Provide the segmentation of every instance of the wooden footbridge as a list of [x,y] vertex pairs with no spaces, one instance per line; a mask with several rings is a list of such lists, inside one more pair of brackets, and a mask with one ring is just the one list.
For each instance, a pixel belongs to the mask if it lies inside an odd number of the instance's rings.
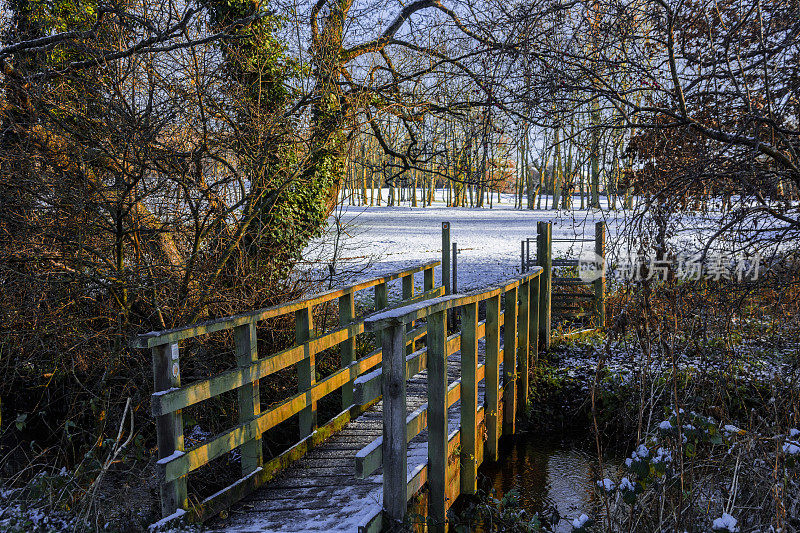
[[[155,390],[152,396],[152,413],[156,420],[163,519],[155,526],[170,525],[177,521],[205,521],[208,528],[220,531],[380,531],[406,519],[408,501],[426,492],[428,528],[446,530],[446,511],[462,493],[473,494],[477,487],[477,467],[485,460],[498,460],[498,439],[514,433],[516,415],[528,405],[529,368],[537,356],[539,341],[549,347],[551,264],[549,253],[539,253],[541,264],[500,284],[464,294],[445,294],[445,286],[435,286],[434,269],[443,267],[441,279],[449,280],[449,257],[375,279],[257,311],[176,329],[139,335],[135,346],[152,350]],[[235,368],[185,385],[180,374],[181,343],[191,338],[228,330],[235,346]],[[185,446],[182,410],[231,391],[238,391],[238,425],[189,447]],[[202,500],[189,497],[187,475],[232,452],[240,454],[241,479]],[[296,344],[278,353],[267,356],[258,352],[257,334],[271,319],[294,314]],[[298,393],[270,405],[263,405],[259,379],[295,367]],[[264,460],[262,437],[266,431],[297,419],[300,440],[277,457]],[[342,368],[323,377],[317,375],[315,355],[338,347]],[[319,424],[317,401],[341,390],[341,413]],[[326,332],[313,326],[320,306],[337,305],[339,325]],[[415,275],[422,273],[422,293],[415,294]]]

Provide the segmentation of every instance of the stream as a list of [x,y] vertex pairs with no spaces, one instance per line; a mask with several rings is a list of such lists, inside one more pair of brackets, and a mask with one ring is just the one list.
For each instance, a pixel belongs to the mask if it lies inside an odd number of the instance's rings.
[[590,444],[582,442],[580,446],[571,446],[566,443],[546,440],[533,433],[522,433],[502,445],[501,454],[502,460],[497,463],[487,462],[480,469],[479,488],[485,492],[493,491],[497,500],[514,488],[519,492],[521,506],[530,514],[538,513],[544,516],[550,516],[555,508],[561,518],[555,531],[562,532],[572,532],[572,520],[585,513],[591,516],[601,504],[597,497],[595,488],[596,480],[605,477],[615,478],[622,459],[612,457],[604,459],[604,476],[599,475],[600,466],[597,457]]

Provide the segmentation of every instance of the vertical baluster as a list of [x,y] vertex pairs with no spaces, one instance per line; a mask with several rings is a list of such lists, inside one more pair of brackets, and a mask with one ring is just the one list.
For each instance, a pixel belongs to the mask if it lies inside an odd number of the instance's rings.
[[516,405],[516,372],[517,294],[517,288],[512,288],[505,293],[504,326],[503,371],[504,397],[504,412],[503,435],[509,435],[515,433]]
[[529,328],[529,341],[531,346],[531,350],[534,359],[532,364],[534,367],[538,364],[539,328],[539,312],[540,286],[541,274],[530,280]]
[[[315,373],[315,354],[311,349],[307,342],[311,337],[313,329],[312,307],[308,306],[296,312],[296,344],[301,345],[305,344],[305,358],[297,364],[298,386],[298,392],[308,391],[316,384]],[[299,413],[299,423],[300,439],[304,438],[311,434],[317,427],[317,401],[313,401]]]
[[389,326],[382,334],[382,373],[383,419],[382,449],[383,465],[383,506],[390,520],[402,523],[407,508],[407,452],[406,429],[406,382],[405,331],[402,321]]
[[447,373],[446,352],[447,324],[446,311],[431,314],[428,318],[428,381],[427,385],[428,413],[428,453],[429,515],[432,521],[431,527],[435,531],[445,530],[446,508],[447,441],[448,433],[446,395],[447,397]]
[[[402,278],[402,296],[403,300],[408,300],[414,297],[414,278],[412,273]],[[409,354],[415,351],[416,347],[414,339],[411,340],[406,349],[406,353]],[[411,331],[414,325],[413,321],[406,325],[406,332]]]
[[423,289],[426,292],[433,289],[435,287],[434,272],[434,267],[429,267],[424,270]]
[[[345,326],[354,320],[354,294],[351,292],[340,297],[338,301],[339,315],[339,320],[340,326]],[[356,343],[356,338],[354,335],[349,338],[340,344],[340,354],[341,364],[343,368],[347,368],[355,361]],[[346,410],[353,404],[353,395],[354,381],[350,380],[342,388],[342,409]]]
[[462,493],[475,494],[477,487],[477,408],[478,386],[477,378],[478,350],[477,334],[478,322],[478,302],[463,305],[462,310],[461,326],[462,330],[461,341],[461,445],[462,452],[460,476]]
[[[387,307],[388,305],[388,291],[386,282],[382,282],[374,287],[375,310],[378,311]],[[377,331],[375,340],[378,348],[382,348],[382,331]]]
[[[258,360],[256,327],[254,322],[235,327],[234,334],[237,365],[241,368],[246,368]],[[247,422],[253,420],[260,414],[260,404],[259,381],[255,380],[238,388],[239,414],[239,422]],[[263,461],[261,435],[240,446],[242,475],[246,476],[262,466]]]
[[499,409],[499,372],[500,332],[499,324],[500,306],[500,295],[486,299],[486,315],[485,334],[486,338],[485,351],[485,406],[487,437],[485,456],[494,461],[498,459],[498,441],[500,433],[498,417]]
[[[154,392],[159,392],[180,386],[179,347],[177,343],[170,343],[153,347],[151,351],[153,364],[154,386]],[[184,451],[184,441],[182,415],[181,410],[177,410],[157,417],[156,423],[158,450],[158,459],[162,459],[171,455],[176,451]],[[188,510],[188,501],[187,480],[186,475],[172,481],[160,485],[162,516],[168,516],[180,509]]]
[[518,339],[518,408],[522,410],[527,408],[528,404],[529,372],[529,327],[530,283],[527,281],[519,285]]

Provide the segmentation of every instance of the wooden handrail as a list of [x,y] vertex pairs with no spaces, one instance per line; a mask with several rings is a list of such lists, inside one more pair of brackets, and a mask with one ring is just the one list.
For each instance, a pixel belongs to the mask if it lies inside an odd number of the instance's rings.
[[501,294],[518,287],[519,285],[539,276],[542,271],[542,267],[535,267],[529,271],[513,278],[505,283],[482,290],[464,294],[454,294],[433,299],[414,304],[397,307],[388,311],[376,313],[366,318],[364,322],[367,331],[378,331],[396,324],[405,324],[447,310],[482,301]]
[[[369,405],[352,406],[353,385],[358,377],[382,362],[382,349],[375,350],[355,361],[355,338],[365,332],[365,318],[355,318],[353,295],[360,290],[375,287],[375,306],[378,312],[389,307],[387,282],[402,279],[402,300],[396,305],[403,306],[439,297],[444,293],[444,287],[434,287],[434,270],[441,262],[434,261],[343,288],[328,291],[268,308],[164,331],[156,331],[140,335],[133,340],[132,346],[150,349],[153,357],[154,391],[151,400],[151,411],[156,420],[158,447],[157,471],[160,481],[162,512],[163,517],[176,517],[190,512],[190,518],[203,519],[223,506],[241,498],[271,478],[349,420],[352,411],[356,416]],[[236,361],[235,368],[185,386],[181,386],[179,341],[222,330],[234,330]],[[239,421],[237,425],[188,449],[184,445],[182,409],[233,390],[238,393]],[[190,509],[187,488],[187,474],[238,447],[242,454],[242,479],[203,501],[199,508]],[[256,331],[257,322],[295,312],[296,345],[268,357],[258,358]],[[261,438],[264,432],[295,415],[300,417],[300,441],[283,455],[264,465]],[[262,411],[259,396],[259,379],[292,366],[298,368],[298,393]],[[339,328],[314,336],[312,323],[313,307],[339,298]],[[317,429],[316,402],[325,396],[342,388],[343,412]],[[343,366],[320,381],[316,381],[315,354],[339,345]],[[414,343],[427,332],[425,325],[402,333],[402,350],[413,350]],[[424,292],[414,295],[413,274],[424,271]]]
[[[446,510],[460,493],[474,493],[477,489],[477,467],[484,456],[496,458],[500,433],[513,434],[518,409],[528,405],[529,352],[537,352],[540,327],[540,301],[550,295],[542,295],[540,280],[544,268],[537,267],[498,285],[466,294],[449,295],[373,314],[364,320],[366,331],[382,331],[383,347],[382,369],[371,373],[359,381],[362,397],[370,397],[365,391],[377,392],[376,381],[382,380],[383,400],[383,435],[358,452],[355,466],[358,477],[367,477],[383,466],[383,508],[388,519],[396,523],[404,521],[407,501],[427,482],[430,525],[434,531],[445,530]],[[428,403],[406,416],[406,379],[423,368],[427,368]],[[428,464],[407,480],[407,444],[427,426],[428,430]],[[406,325],[421,319],[427,320],[427,346],[407,356],[405,350]],[[455,436],[448,433],[447,410],[461,399],[461,429]],[[447,357],[457,351],[461,353],[461,377],[452,384],[447,383]],[[461,331],[447,338],[447,310],[461,308]],[[478,340],[486,338],[484,363],[478,363]],[[479,381],[485,381],[484,405],[477,406]],[[486,301],[486,320],[478,322],[478,303]],[[461,456],[453,461],[452,453],[460,443]],[[504,325],[504,346],[500,348],[500,325]],[[500,312],[501,297],[505,302],[505,311]],[[503,371],[502,385],[499,373],[501,359]],[[486,432],[477,429],[482,422]]]

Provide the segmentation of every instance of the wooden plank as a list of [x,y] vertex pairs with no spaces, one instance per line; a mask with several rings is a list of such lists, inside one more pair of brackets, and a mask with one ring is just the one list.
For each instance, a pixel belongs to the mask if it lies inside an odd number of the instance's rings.
[[[312,309],[310,305],[295,312],[295,333],[296,345],[304,345],[304,359],[297,364],[297,370],[298,392],[303,393],[312,389],[316,381],[315,357],[316,353],[308,342],[313,335],[313,326]],[[311,434],[317,426],[317,410],[316,401],[311,401],[299,414],[299,434],[301,439]]]
[[[339,297],[338,306],[339,320],[340,326],[345,326],[354,320],[355,305],[353,292]],[[344,369],[355,361],[356,339],[356,335],[350,336],[340,344],[340,355],[341,365]],[[342,409],[346,409],[353,404],[353,392],[354,384],[352,380],[342,387]]]
[[516,373],[517,331],[517,289],[513,288],[505,293],[504,301],[505,305],[504,314],[503,376],[503,383],[505,388],[504,403],[503,435],[510,435],[515,432],[517,379]]
[[500,314],[500,296],[498,295],[486,300],[486,324],[485,363],[486,373],[484,393],[485,401],[487,437],[486,456],[495,462],[498,458],[498,443],[500,434],[498,421],[499,405],[499,396],[500,332],[499,322]]
[[407,463],[406,428],[406,377],[404,325],[399,322],[383,332],[383,389],[383,420],[382,453],[384,458],[383,473],[383,507],[389,520],[397,524],[403,524],[406,511],[406,502],[405,498]]
[[207,380],[199,381],[180,388],[174,387],[167,391],[156,391],[151,398],[151,408],[153,416],[159,416],[192,405],[235,389],[295,364],[305,358],[305,350],[303,346],[295,346],[280,352],[273,356],[258,360],[247,367],[239,368],[224,372]]
[[311,390],[300,392],[267,411],[260,414],[256,419],[238,425],[188,450],[182,454],[176,454],[168,459],[158,461],[159,468],[164,479],[168,481],[193,470],[259,436],[269,429],[297,414],[323,397],[339,388],[354,377],[367,363],[368,359],[365,358],[346,369],[342,369],[315,384]]
[[[151,349],[152,355],[154,383],[154,391],[158,392],[180,386],[179,347],[177,343],[157,345]],[[158,447],[158,459],[163,460],[176,454],[182,453],[184,449],[183,423],[181,409],[156,417],[156,428]],[[188,471],[184,470],[172,480],[160,480],[160,492],[162,517],[170,516],[179,509],[188,510],[187,475]]]
[[433,261],[410,268],[404,269],[382,277],[372,279],[339,289],[335,289],[311,296],[242,314],[215,319],[174,329],[159,331],[154,331],[139,335],[131,342],[133,348],[151,348],[158,345],[173,343],[201,335],[229,329],[251,322],[257,322],[295,312],[309,306],[315,306],[337,298],[346,294],[355,292],[397,279],[407,274],[428,270],[440,265],[440,261]]
[[448,427],[447,412],[447,370],[446,337],[447,325],[446,310],[429,316],[428,341],[429,346],[427,383],[428,395],[428,422],[429,514],[432,521],[430,525],[433,531],[444,531],[446,527],[446,488]]
[[462,442],[460,488],[462,493],[475,494],[477,490],[477,442],[478,438],[476,412],[477,414],[478,384],[477,374],[478,364],[478,303],[473,303],[462,307],[461,325],[462,329],[461,351],[461,424]]
[[[237,364],[243,368],[248,367],[258,360],[256,328],[254,323],[238,326],[234,331],[235,349]],[[257,418],[260,413],[260,391],[258,379],[238,389],[239,417],[239,423],[247,423]],[[256,471],[263,463],[261,434],[246,442],[240,447],[242,475],[244,477]]]
[[[355,457],[355,467],[356,477],[362,479],[374,474],[382,465],[382,437],[374,440],[360,450]],[[406,441],[409,442],[427,428],[428,405],[427,401],[406,416]],[[448,409],[461,398],[461,380],[459,379],[447,387],[447,405]],[[476,378],[480,381],[484,375],[484,365],[479,365]]]

